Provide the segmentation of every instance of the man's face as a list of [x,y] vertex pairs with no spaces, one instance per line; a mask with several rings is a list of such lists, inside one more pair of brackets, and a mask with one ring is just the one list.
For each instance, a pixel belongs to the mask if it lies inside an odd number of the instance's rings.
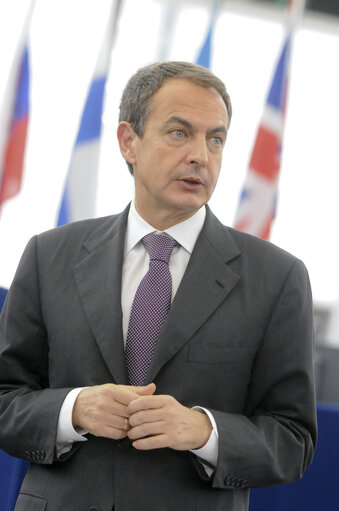
[[228,122],[227,110],[222,98],[215,90],[201,87],[187,80],[169,78],[153,96],[149,115],[146,123],[144,135],[141,139],[133,132],[130,144],[130,155],[127,159],[133,164],[135,184],[135,203],[137,211],[152,225],[159,229],[163,229],[188,218],[210,199],[216,185],[220,170]]

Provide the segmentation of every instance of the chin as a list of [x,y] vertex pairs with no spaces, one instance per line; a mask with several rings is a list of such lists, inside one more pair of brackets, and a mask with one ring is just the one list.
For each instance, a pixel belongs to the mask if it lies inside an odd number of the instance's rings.
[[206,203],[198,202],[200,203],[190,204],[181,205],[181,207],[177,207],[176,210],[184,215],[192,216],[195,213]]

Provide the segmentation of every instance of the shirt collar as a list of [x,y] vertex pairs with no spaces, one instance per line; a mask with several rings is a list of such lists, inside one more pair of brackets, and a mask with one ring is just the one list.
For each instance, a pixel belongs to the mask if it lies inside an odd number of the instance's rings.
[[[190,218],[171,227],[163,231],[172,237],[186,250],[191,254],[199,234],[203,226],[206,214],[206,210],[203,206]],[[159,232],[142,218],[135,209],[134,202],[132,202],[129,212],[125,242],[125,256],[130,252],[145,235],[154,232]]]

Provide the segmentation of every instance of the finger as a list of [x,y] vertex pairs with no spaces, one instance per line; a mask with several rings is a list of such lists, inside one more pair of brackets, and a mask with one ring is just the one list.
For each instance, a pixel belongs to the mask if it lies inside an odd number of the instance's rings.
[[112,427],[107,426],[101,428],[95,432],[91,433],[98,437],[103,437],[115,440],[119,440],[123,439],[127,437],[127,433],[128,432],[123,429]]
[[153,382],[149,384],[144,386],[123,385],[115,385],[116,388],[120,388],[122,390],[124,389],[128,391],[132,391],[139,395],[150,395],[154,393],[156,389],[156,385]]
[[144,423],[137,426],[133,427],[127,432],[127,436],[132,440],[143,438],[150,436],[154,436],[165,433],[165,424],[161,421],[157,421],[159,422],[154,422]]
[[167,405],[171,405],[174,400],[171,396],[166,396],[153,395],[149,396],[141,396],[136,398],[130,402],[127,406],[127,412],[131,415],[141,410],[161,408]]
[[158,422],[166,419],[166,415],[164,412],[163,408],[157,408],[155,409],[144,409],[129,415],[129,423],[131,427],[134,427],[146,423],[154,422]]
[[168,436],[165,434],[158,434],[160,435],[151,436],[133,441],[132,443],[133,447],[139,450],[147,450],[158,449],[162,448],[171,447]]
[[127,410],[127,406],[120,403],[116,401],[112,401],[114,402],[110,404],[109,409],[111,415],[115,415],[122,418],[128,418],[129,416],[129,414]]
[[138,398],[139,396],[133,389],[132,387],[127,386],[123,386],[117,385],[114,390],[114,400],[122,405],[123,405],[127,406],[131,401]]
[[153,383],[151,383],[145,386],[133,386],[132,389],[139,395],[153,395],[156,389],[156,385]]
[[112,415],[112,419],[106,422],[106,426],[112,428],[121,430],[126,432],[130,429],[130,425],[129,421],[127,417],[113,416]]
[[115,400],[121,404],[128,405],[131,401],[135,399],[140,395],[152,395],[155,391],[156,387],[154,383],[152,383],[146,386],[139,386],[141,387],[134,386],[116,385],[113,392]]

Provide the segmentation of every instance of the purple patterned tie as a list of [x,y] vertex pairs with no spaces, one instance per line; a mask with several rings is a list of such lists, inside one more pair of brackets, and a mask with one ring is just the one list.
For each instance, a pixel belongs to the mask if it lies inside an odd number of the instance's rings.
[[128,328],[126,348],[126,359],[129,377],[131,385],[143,385],[154,350],[159,332],[171,305],[172,281],[169,269],[169,262],[172,250],[177,243],[174,239],[166,235],[152,233],[145,236],[142,241],[150,256],[149,269],[141,281],[136,292],[132,306]]

